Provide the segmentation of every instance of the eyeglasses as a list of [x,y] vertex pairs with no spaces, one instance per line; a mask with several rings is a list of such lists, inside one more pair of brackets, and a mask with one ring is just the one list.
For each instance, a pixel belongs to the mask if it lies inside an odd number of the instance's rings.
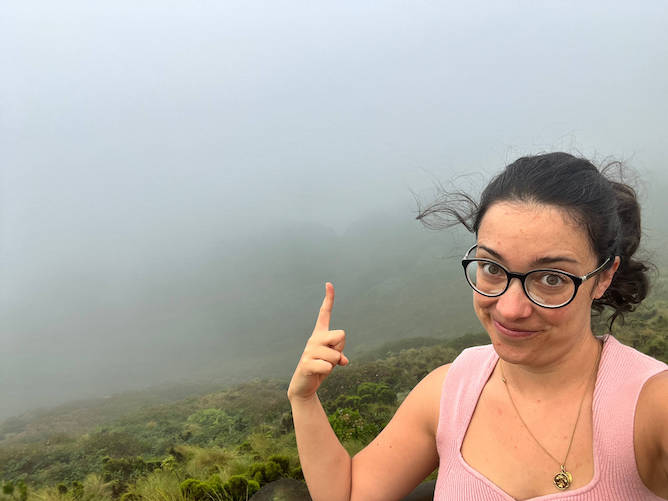
[[477,245],[473,245],[467,252],[462,260],[462,263],[467,281],[473,290],[486,297],[497,297],[503,294],[508,288],[513,277],[519,279],[526,296],[536,305],[547,308],[558,308],[568,305],[574,298],[581,284],[604,270],[611,261],[610,256],[595,270],[583,276],[579,276],[555,269],[536,269],[523,274],[511,272],[500,264],[492,260],[483,258],[470,258],[471,253],[476,249]]

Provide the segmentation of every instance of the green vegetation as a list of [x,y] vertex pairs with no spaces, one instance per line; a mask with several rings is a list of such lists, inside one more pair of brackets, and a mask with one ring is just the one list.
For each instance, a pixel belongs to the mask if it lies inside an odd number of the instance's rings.
[[[237,501],[246,500],[266,484],[281,478],[303,479],[296,451],[290,408],[286,398],[287,382],[271,380],[253,380],[224,390],[144,407],[131,405],[122,416],[112,409],[111,418],[95,407],[82,408],[70,407],[70,414],[62,407],[50,414],[43,411],[32,417],[10,419],[0,426],[0,501],[198,501],[202,500]],[[355,357],[347,368],[335,371],[318,391],[334,431],[351,453],[359,451],[385,426],[406,394],[431,370],[454,359],[464,347],[489,342],[485,334],[469,334],[456,339],[416,338],[393,342]],[[622,341],[661,360],[668,361],[668,300],[656,299],[643,306],[623,324],[615,327],[615,335]],[[96,427],[86,420],[76,420],[81,413],[100,416]],[[606,329],[602,321],[596,321],[597,331]]]
[[[668,363],[668,300],[656,300],[655,301],[643,303],[633,314],[629,314],[624,322],[616,323],[613,330],[615,337],[623,343],[664,362]],[[599,332],[608,332],[606,327],[601,320],[596,327]]]

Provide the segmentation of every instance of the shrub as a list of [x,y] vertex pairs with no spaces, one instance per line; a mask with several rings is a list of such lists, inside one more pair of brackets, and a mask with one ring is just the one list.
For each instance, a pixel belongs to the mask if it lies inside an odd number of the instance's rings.
[[130,483],[136,482],[137,479],[157,469],[160,465],[160,461],[146,461],[140,457],[114,459],[106,456],[103,460],[103,478],[105,482],[110,482],[114,496],[118,496],[125,491]]
[[275,454],[269,457],[267,461],[273,462],[279,465],[282,476],[288,476],[290,468],[290,459],[288,456]]
[[13,482],[10,481],[3,484],[2,490],[3,494],[9,495],[13,495],[14,491],[14,486]]
[[380,430],[372,424],[365,421],[357,410],[346,408],[339,408],[333,414],[329,416],[329,422],[338,438],[342,441],[357,440],[367,442],[373,439]]
[[79,441],[79,448],[87,456],[92,457],[106,455],[114,457],[135,456],[142,454],[148,447],[129,432],[101,430],[90,434],[84,435]]
[[81,499],[89,500],[93,500],[97,501],[108,497],[110,493],[113,494],[113,485],[109,482],[105,482],[103,478],[96,474],[90,474],[84,479],[83,485],[84,497]]
[[142,501],[142,496],[134,493],[126,493],[121,496],[120,501]]
[[[224,484],[218,475],[214,475],[207,481],[203,481],[192,478],[186,479],[180,486],[180,490],[184,498],[191,501],[235,500],[246,500],[246,493],[252,490],[247,479],[242,476],[233,476]],[[241,497],[241,492],[243,492],[243,497]]]
[[4,494],[12,496],[11,500],[22,501],[27,501],[28,495],[27,486],[23,480],[19,480],[15,483],[10,481],[3,484],[2,491]]
[[338,396],[335,400],[333,404],[334,408],[350,408],[356,410],[360,410],[362,403],[362,398],[358,395],[350,395],[344,394]]
[[279,429],[283,434],[288,433],[294,430],[294,424],[293,417],[291,412],[284,412],[281,416],[280,420]]
[[303,471],[302,470],[301,465],[299,465],[295,467],[289,472],[289,478],[293,478],[294,479],[303,481],[304,479]]
[[162,460],[160,466],[164,471],[174,471],[174,469],[176,465],[176,460],[174,456],[173,455],[169,455]]
[[206,494],[206,484],[196,479],[192,478],[188,478],[182,482],[180,486],[180,490],[182,494],[186,499],[194,501],[198,501],[201,499],[203,499]]
[[262,486],[270,482],[277,480],[283,476],[284,476],[282,466],[273,461],[266,461],[268,462],[253,463],[249,469],[249,475],[253,480],[257,481],[260,486]]
[[261,488],[258,482],[254,480],[249,480],[245,477],[241,475],[236,475],[231,477],[225,484],[225,493],[234,501],[245,501],[251,497],[256,492]]
[[84,486],[81,482],[77,481],[73,481],[71,485],[71,495],[73,499],[78,501],[82,499],[84,494]]
[[396,404],[396,393],[385,383],[364,382],[358,385],[357,391],[362,403],[367,404],[375,404],[373,403],[391,405]]
[[23,480],[19,480],[17,483],[18,493],[19,491],[18,501],[27,501],[28,497],[28,493],[27,486]]
[[221,469],[225,468],[236,459],[236,454],[218,447],[203,448],[194,446],[188,446],[182,449],[185,453],[187,459],[183,469],[188,476],[194,478],[206,478],[213,474],[218,473]]
[[143,501],[183,501],[186,499],[180,490],[180,486],[184,477],[179,478],[178,473],[158,469],[148,475],[139,479],[132,487],[130,491],[136,495]]

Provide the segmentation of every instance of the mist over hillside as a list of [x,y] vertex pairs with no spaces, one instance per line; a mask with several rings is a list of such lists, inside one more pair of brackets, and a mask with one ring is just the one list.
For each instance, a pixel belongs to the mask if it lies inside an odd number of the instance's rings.
[[[28,302],[14,297],[15,308],[5,312],[5,325],[16,330],[51,331],[54,345],[30,354],[30,360],[5,353],[3,368],[8,377],[0,385],[5,397],[1,413],[4,417],[29,407],[51,405],[73,396],[94,396],[172,381],[240,381],[254,376],[289,375],[311,329],[324,292],[324,281],[333,281],[337,294],[333,324],[348,331],[350,352],[406,336],[456,336],[475,328],[477,322],[469,310],[470,292],[464,284],[458,261],[472,237],[456,231],[447,234],[430,232],[413,219],[415,209],[367,216],[340,234],[324,226],[309,224],[280,227],[247,241],[223,242],[207,254],[183,257],[177,268],[147,261],[141,271],[127,267],[114,270],[83,267],[52,272],[50,288],[44,288]],[[94,308],[79,312],[78,304],[92,304],[88,295],[95,289]],[[33,303],[43,304],[39,314],[30,311]]]
[[[53,405],[74,398],[100,396],[121,391],[186,381],[205,384],[239,382],[255,377],[289,377],[312,326],[324,293],[324,281],[333,281],[337,292],[332,327],[345,329],[348,336],[347,352],[355,364],[354,354],[389,341],[415,336],[454,337],[481,329],[471,307],[471,292],[464,282],[459,260],[474,238],[460,227],[438,232],[428,230],[415,220],[416,206],[406,204],[395,209],[366,215],[340,233],[324,225],[307,223],[278,226],[246,240],[224,240],[201,255],[172,256],[174,266],[146,261],[141,271],[132,267],[98,270],[94,267],[61,270],[50,277],[52,288],[39,291],[47,298],[33,295],[32,301],[44,304],[39,314],[30,311],[31,303],[16,301],[21,307],[5,313],[5,325],[20,329],[50,330],[57,343],[47,354],[32,353],[30,359],[5,354],[3,368],[7,377],[0,384],[4,396],[0,417],[6,417],[33,407]],[[646,254],[655,260],[662,274],[668,261],[665,247],[656,246],[668,236],[665,219],[648,207]],[[77,304],[90,304],[89,292],[95,288],[97,308],[77,312]],[[76,277],[76,286],[66,286]]]
[[662,2],[612,4],[608,2],[522,3],[301,3],[289,1],[263,4],[219,2],[116,2],[104,5],[80,0],[13,2],[3,5],[0,27],[3,66],[0,99],[0,417],[43,406],[173,382],[219,384],[261,375],[288,376],[296,364],[329,280],[337,287],[333,326],[347,329],[349,354],[384,342],[412,336],[457,336],[478,328],[458,260],[474,239],[460,230],[437,233],[425,230],[414,220],[413,190],[429,202],[432,182],[458,180],[479,190],[482,181],[521,155],[560,150],[599,160],[611,157],[626,160],[641,173],[646,211],[645,238],[651,256],[665,269],[668,244],[665,140],[668,84],[666,10]]

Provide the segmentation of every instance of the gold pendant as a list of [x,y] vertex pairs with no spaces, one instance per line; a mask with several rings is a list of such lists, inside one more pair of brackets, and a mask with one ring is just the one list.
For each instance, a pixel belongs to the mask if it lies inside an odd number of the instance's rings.
[[561,465],[561,471],[554,476],[553,482],[556,487],[560,490],[565,490],[569,488],[572,483],[573,478],[570,472],[566,471],[564,465]]

